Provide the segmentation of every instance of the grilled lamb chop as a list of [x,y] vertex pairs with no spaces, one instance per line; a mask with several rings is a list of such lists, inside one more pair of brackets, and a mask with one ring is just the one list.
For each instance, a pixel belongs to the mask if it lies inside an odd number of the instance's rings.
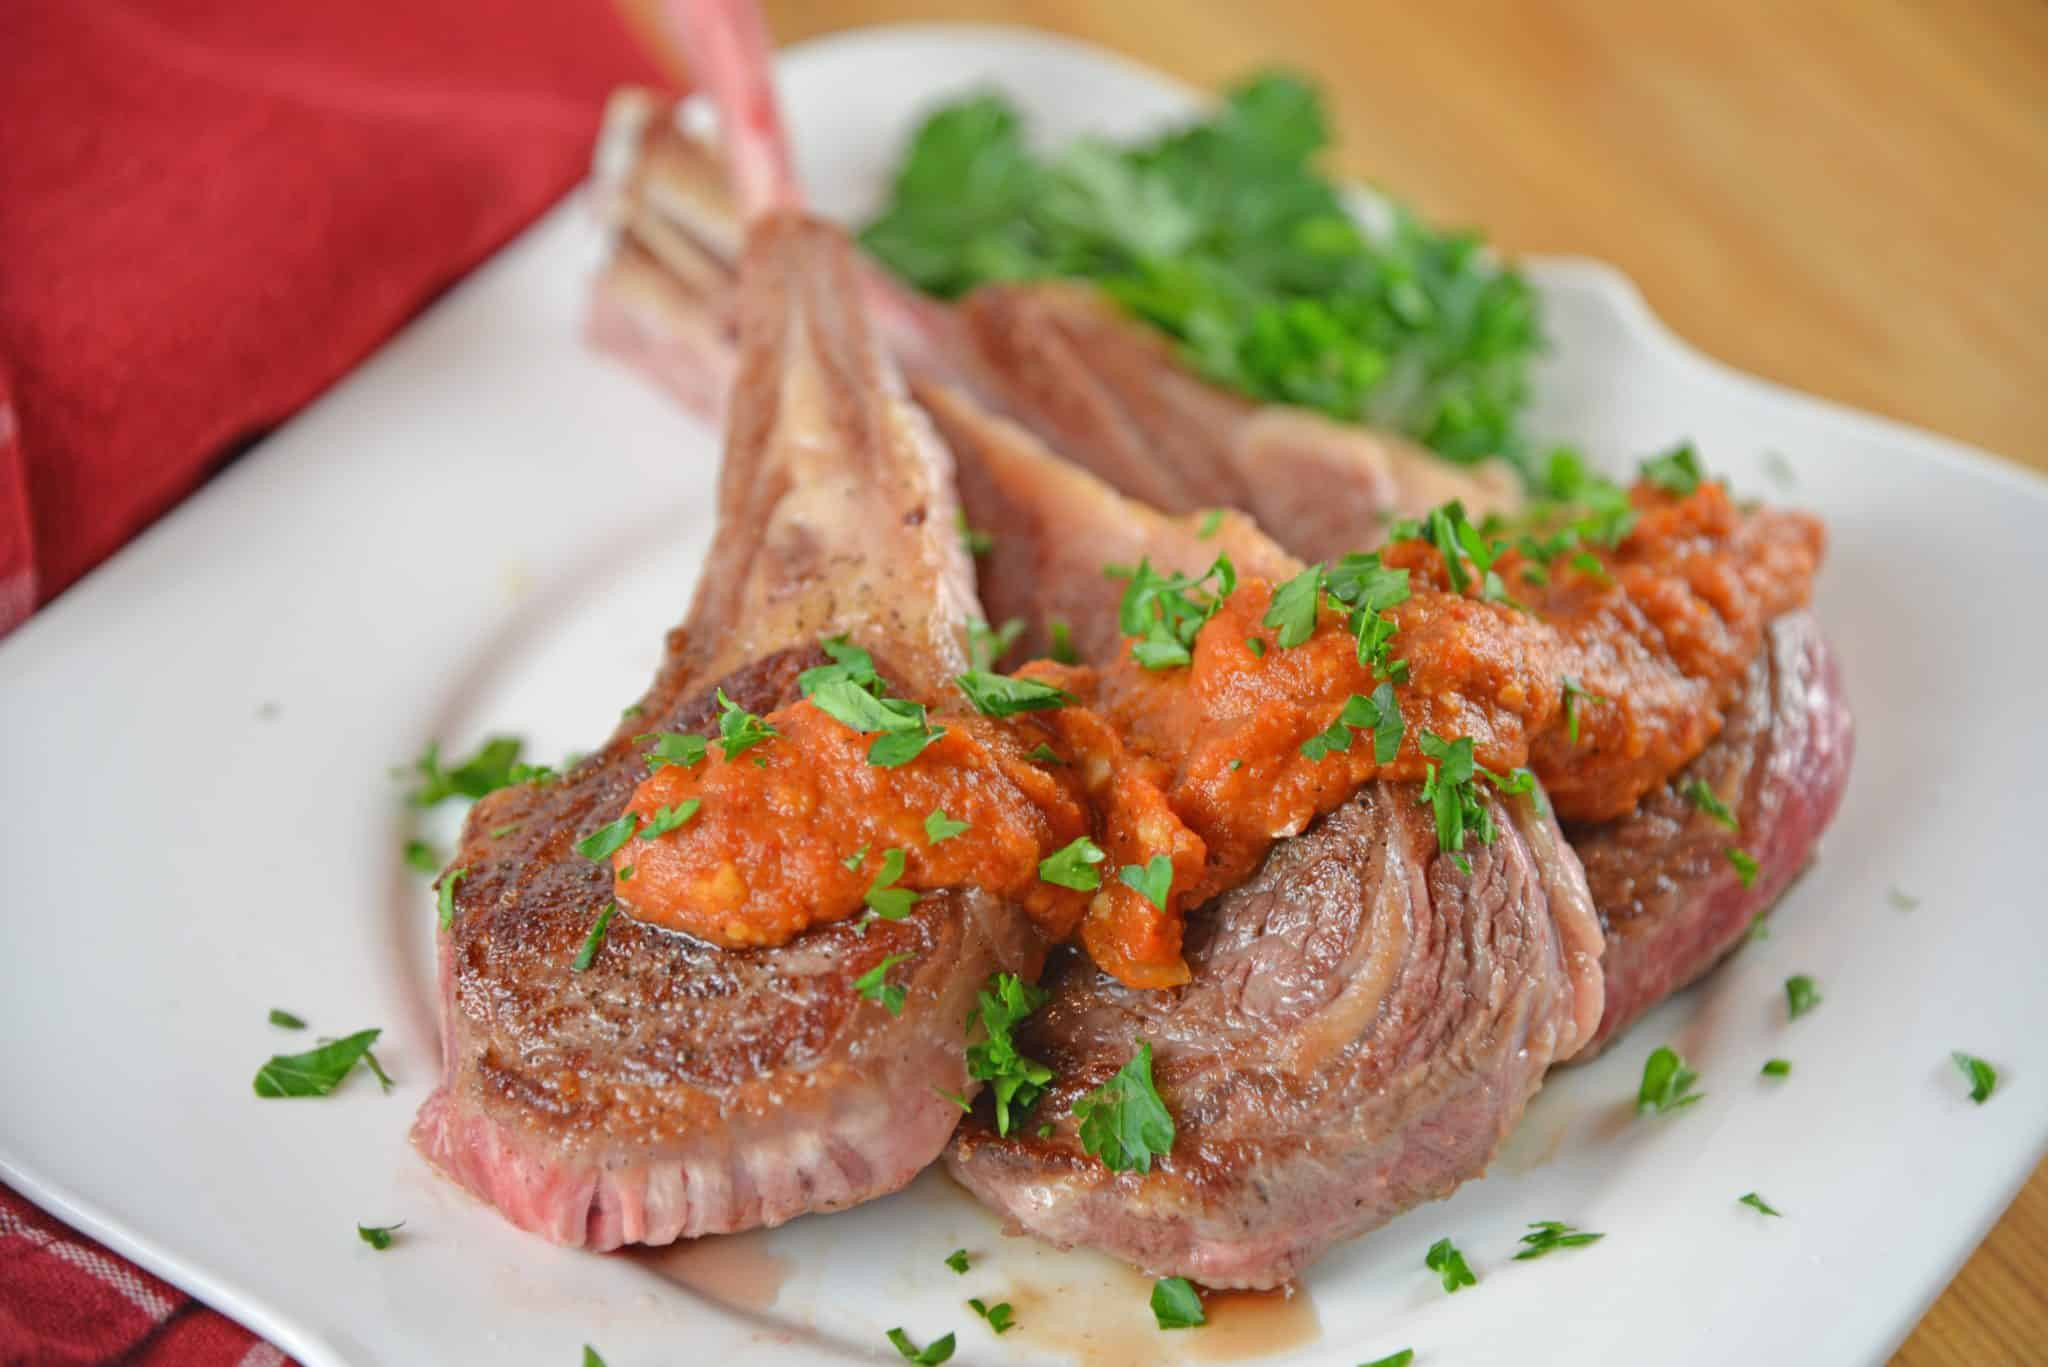
[[[758,714],[797,697],[797,672],[824,659],[813,643],[841,631],[868,648],[905,696],[931,700],[967,662],[960,642],[975,608],[945,453],[905,396],[863,316],[850,246],[835,228],[779,211],[753,227],[739,267],[737,380],[720,489],[718,533],[686,624],[671,634],[661,672],[634,719],[556,782],[504,790],[477,804],[453,863],[453,923],[442,936],[443,1080],[420,1114],[413,1137],[426,1156],[517,1224],[562,1244],[600,1249],[778,1224],[804,1212],[839,1209],[897,1189],[938,1156],[959,1114],[937,1091],[966,1088],[961,1021],[992,971],[1037,975],[1045,947],[1021,912],[973,890],[925,896],[904,921],[824,926],[778,949],[728,951],[617,915],[585,972],[574,962],[613,890],[610,866],[577,856],[575,841],[618,815],[645,770],[636,732],[717,732],[716,690]],[[860,998],[853,980],[892,953],[913,955],[901,1017]]]
[[[984,1110],[966,1120],[947,1160],[958,1180],[1018,1228],[1058,1244],[1097,1247],[1158,1275],[1184,1275],[1218,1288],[1268,1288],[1290,1279],[1328,1247],[1481,1174],[1553,1063],[1569,1058],[1591,1035],[1601,1017],[1601,936],[1577,861],[1552,819],[1522,800],[1492,800],[1501,838],[1473,851],[1469,877],[1439,852],[1434,824],[1411,784],[1377,783],[1274,848],[1255,877],[1192,916],[1184,950],[1193,981],[1163,992],[1129,989],[1078,956],[1062,956],[1045,981],[1053,1000],[1017,1030],[1020,1050],[1052,1067],[1056,1079],[1032,1118],[1052,1120],[1049,1135],[1026,1125],[1000,1136]],[[1102,560],[1147,557],[1161,568],[1196,573],[1223,549],[1249,574],[1286,578],[1301,567],[1240,518],[1226,518],[1210,535],[1120,498],[1095,477],[1057,460],[1027,432],[955,393],[920,385],[920,396],[957,456],[969,515],[1022,557],[989,576],[992,609],[1034,621],[1064,615],[1085,660],[1120,648],[1113,587],[1099,577]],[[1109,1079],[1143,1040],[1153,1044],[1155,1084],[1177,1121],[1173,1150],[1146,1173],[1114,1173],[1081,1148],[1072,1103]]]

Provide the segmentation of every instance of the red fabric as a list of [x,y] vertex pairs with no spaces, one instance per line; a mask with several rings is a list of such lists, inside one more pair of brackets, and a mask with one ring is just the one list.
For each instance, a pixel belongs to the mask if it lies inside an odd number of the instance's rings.
[[423,303],[524,226],[584,173],[603,98],[615,84],[657,79],[608,0],[289,0],[5,0],[0,36],[0,332],[0,635],[187,494],[234,448],[288,416],[369,353]]
[[[0,504],[0,636],[187,494],[241,444],[282,420],[362,359],[428,300],[527,224],[583,175],[604,97],[617,84],[658,79],[606,0],[295,0],[282,4],[191,0],[0,0]],[[283,1363],[275,1348],[0,1189],[0,1367],[118,1361],[156,1367]]]

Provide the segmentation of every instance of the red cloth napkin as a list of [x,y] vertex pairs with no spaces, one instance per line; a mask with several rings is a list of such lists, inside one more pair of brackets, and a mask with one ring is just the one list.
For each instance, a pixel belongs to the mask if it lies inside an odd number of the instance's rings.
[[197,0],[4,0],[0,46],[7,54],[0,86],[0,636],[195,488],[228,455],[293,412],[363,358],[426,301],[518,231],[584,173],[604,95],[618,83],[659,79],[607,0],[295,0],[282,4]]
[[[222,461],[333,383],[436,294],[522,228],[584,174],[604,97],[617,84],[660,79],[607,0],[294,0],[281,4],[178,0],[0,0],[0,497],[0,636],[195,488]],[[283,1354],[0,1188],[0,1364],[277,1364]]]

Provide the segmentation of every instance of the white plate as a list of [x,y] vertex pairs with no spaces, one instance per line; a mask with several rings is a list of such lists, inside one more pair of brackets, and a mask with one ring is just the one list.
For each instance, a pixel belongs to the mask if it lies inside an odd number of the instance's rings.
[[[518,1233],[427,1169],[405,1137],[436,1066],[430,896],[399,858],[409,819],[387,770],[436,736],[461,749],[493,730],[523,732],[543,759],[595,741],[652,672],[662,631],[680,616],[707,539],[715,441],[632,375],[582,348],[578,323],[598,236],[575,202],[559,207],[346,381],[0,647],[0,965],[0,1175],[55,1211],[314,1363],[570,1362],[587,1340],[613,1363],[895,1360],[882,1331],[959,1332],[960,1362],[1207,1360],[1264,1348],[1275,1362],[1349,1364],[1412,1344],[1421,1363],[1874,1362],[1898,1341],[2008,1202],[2048,1139],[2048,1095],[2033,1064],[2048,1035],[2048,924],[2029,863],[2048,742],[2034,699],[2048,665],[2037,595],[2048,579],[2048,485],[1952,443],[1789,393],[1706,361],[1665,332],[1622,278],[1589,262],[1532,262],[1555,341],[1536,424],[1616,464],[1687,434],[1734,483],[1822,509],[1835,538],[1818,605],[1845,662],[1861,735],[1853,784],[1820,863],[1783,904],[1770,937],[1641,1024],[1608,1060],[1555,1078],[1488,1179],[1333,1253],[1292,1306],[1229,1310],[1205,1331],[1154,1331],[1141,1280],[1092,1256],[1060,1256],[1012,1239],[939,1175],[857,1211],[651,1258],[572,1255]],[[995,30],[899,29],[850,35],[790,52],[781,69],[805,180],[828,211],[861,211],[920,108],[972,85],[1000,86],[1050,139],[1089,129],[1125,134],[1190,109],[1185,90],[1073,44]],[[306,1044],[264,1022],[278,1005],[335,1034],[379,1024],[395,1095],[356,1078],[326,1101],[256,1101],[249,1080],[264,1056]],[[1643,1055],[1674,1040],[1703,1072],[1706,1101],[1672,1118],[1633,1120],[1629,1107]],[[1525,1223],[1550,1217],[1608,1233],[1602,1244],[1528,1264],[1507,1260]],[[1447,1298],[1421,1260],[1444,1234],[1468,1252],[1481,1284]],[[1948,1058],[1955,1047],[1991,1058],[2004,1078],[1990,1105],[1972,1106]],[[1780,983],[1794,971],[1817,976],[1825,1005],[1788,1026]],[[1012,1299],[1021,1326],[998,1343],[961,1302]],[[352,1226],[402,1220],[398,1246],[374,1253]],[[1770,1221],[1735,1203],[1754,1189],[1786,1213]],[[979,1255],[964,1279],[940,1263],[958,1245]],[[1797,1065],[1782,1084],[1756,1076],[1775,1054]],[[1773,451],[1797,474],[1790,491],[1772,489]],[[1910,913],[1887,901],[1894,885],[1923,899]]]

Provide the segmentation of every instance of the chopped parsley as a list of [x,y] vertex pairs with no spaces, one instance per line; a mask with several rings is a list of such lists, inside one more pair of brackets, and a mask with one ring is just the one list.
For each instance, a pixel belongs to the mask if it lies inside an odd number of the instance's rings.
[[972,1310],[987,1322],[993,1333],[1001,1335],[1014,1326],[1014,1308],[1009,1302],[1000,1302],[993,1306],[986,1305],[980,1298],[970,1298],[967,1303]]
[[412,839],[407,841],[404,850],[404,861],[416,871],[431,876],[439,872],[443,859],[433,846],[424,840]]
[[1787,979],[1785,983],[1789,1018],[1796,1020],[1821,1003],[1822,999],[1812,978],[1807,975],[1796,975]]
[[858,871],[864,861],[869,849],[869,844],[864,843],[850,855],[841,860],[842,865],[851,871]]
[[455,898],[457,886],[468,874],[469,870],[464,866],[449,870],[441,879],[437,889],[437,902],[438,924],[443,931],[452,927],[455,915]]
[[721,711],[719,722],[720,737],[715,743],[719,745],[728,763],[755,746],[780,734],[760,716],[742,708],[727,697],[721,686],[714,694]]
[[920,1367],[935,1367],[950,1360],[955,1350],[955,1335],[950,1332],[932,1342],[920,1351],[901,1327],[887,1330],[887,1338],[905,1360]]
[[1245,643],[1247,650],[1256,658],[1264,658],[1267,650],[1263,638],[1256,636],[1246,637]]
[[1107,1082],[1074,1102],[1073,1114],[1079,1123],[1079,1136],[1083,1151],[1098,1158],[1111,1172],[1150,1171],[1154,1157],[1169,1154],[1176,1134],[1174,1119],[1154,1086],[1152,1075],[1152,1045],[1141,1041],[1131,1059]]
[[689,821],[701,807],[702,799],[690,798],[674,805],[658,807],[653,818],[638,835],[643,842],[650,842],[680,827]]
[[1173,879],[1173,869],[1169,856],[1161,854],[1152,856],[1145,865],[1125,865],[1120,868],[1118,876],[1120,882],[1136,891],[1163,913],[1167,910],[1167,900],[1170,895]]
[[269,1024],[283,1028],[292,1029],[306,1029],[306,1022],[292,1013],[278,1008],[270,1008],[268,1015]]
[[607,903],[593,923],[582,946],[571,965],[572,971],[580,973],[589,969],[605,940],[609,925],[616,911],[616,903]]
[[1100,887],[1101,875],[1096,867],[1106,859],[1105,852],[1088,837],[1082,835],[1040,862],[1039,877],[1043,881],[1078,891],[1092,891]]
[[500,840],[519,828],[524,822],[515,821],[499,827],[494,828],[487,833],[489,838],[493,840]]
[[1473,739],[1465,737],[1449,742],[1426,730],[1421,733],[1417,745],[1428,762],[1418,801],[1432,806],[1440,851],[1449,854],[1468,873],[1471,865],[1462,853],[1468,829],[1484,845],[1493,845],[1498,836],[1491,810],[1481,797],[1474,780],[1482,776],[1507,796],[1540,792],[1532,772],[1520,767],[1503,776],[1476,764]]
[[1685,787],[1684,794],[1695,806],[1714,821],[1730,831],[1739,831],[1739,819],[1703,779],[1694,778]]
[[1540,1221],[1530,1223],[1529,1232],[1523,1235],[1520,1241],[1525,1247],[1513,1255],[1515,1260],[1533,1260],[1558,1249],[1589,1245],[1605,1237],[1604,1233],[1584,1232],[1560,1221]]
[[945,1265],[957,1274],[963,1275],[968,1272],[970,1265],[968,1252],[963,1247],[955,1250],[944,1259]]
[[1105,570],[1117,578],[1128,572],[1129,580],[1119,605],[1119,626],[1123,635],[1134,638],[1131,654],[1146,668],[1155,670],[1190,664],[1196,635],[1236,585],[1235,569],[1227,555],[1219,555],[1206,572],[1198,577],[1160,573],[1145,559],[1133,571]]
[[1073,641],[1071,627],[1063,619],[1053,618],[1047,624],[1050,657],[1058,663],[1073,665],[1079,663],[1079,655]]
[[1385,568],[1377,554],[1353,554],[1342,557],[1325,577],[1325,588],[1330,597],[1349,610],[1347,629],[1356,637],[1358,662],[1371,667],[1376,679],[1406,680],[1407,663],[1391,659],[1391,644],[1398,626],[1387,612],[1411,596],[1409,570]]
[[886,956],[878,963],[855,979],[853,985],[860,995],[867,1000],[879,1003],[893,1016],[901,1016],[906,1002],[906,990],[903,986],[886,983],[886,975],[891,968],[914,957],[908,953],[899,953]]
[[1382,682],[1370,697],[1352,693],[1328,729],[1304,741],[1299,748],[1311,760],[1320,761],[1332,752],[1349,752],[1352,728],[1372,732],[1375,764],[1390,764],[1398,753],[1404,726],[1390,683]]
[[1746,942],[1756,942],[1770,938],[1769,921],[1770,909],[1767,907],[1756,912],[1753,917],[1745,935]]
[[1051,765],[1065,767],[1066,761],[1046,743],[1042,742],[1027,753],[1027,758]]
[[891,848],[883,852],[882,865],[863,896],[864,903],[880,918],[893,921],[905,919],[921,896],[916,891],[896,886],[906,867],[906,852],[900,848]]
[[1725,852],[1727,860],[1736,871],[1740,885],[1746,889],[1754,886],[1759,872],[1759,865],[1756,859],[1746,851],[1738,847],[1729,847]]
[[1761,1074],[1766,1077],[1781,1078],[1788,1076],[1792,1070],[1792,1066],[1789,1060],[1781,1058],[1773,1058],[1765,1062],[1761,1069]]
[[356,1227],[360,1240],[378,1251],[386,1251],[392,1246],[396,1232],[403,1227],[405,1222],[401,1221],[394,1224],[385,1226],[367,1226],[359,1223]]
[[672,765],[683,767],[693,766],[705,760],[709,743],[705,737],[693,734],[648,732],[635,737],[636,741],[653,740],[654,744],[646,754],[646,763],[650,772]]
[[981,670],[970,670],[956,678],[955,683],[980,713],[991,718],[1003,718],[1022,713],[1062,708],[1073,701],[1072,696],[1059,688],[1033,679],[1003,675]]
[[1197,535],[1199,539],[1207,540],[1214,536],[1222,523],[1226,510],[1222,508],[1211,508],[1204,511],[1197,528]]
[[1185,1277],[1171,1277],[1156,1281],[1151,1294],[1150,1303],[1158,1329],[1169,1330],[1203,1326],[1206,1322],[1205,1309],[1198,1293]]
[[639,817],[630,811],[608,823],[576,842],[574,849],[583,858],[597,862],[607,860],[633,838],[639,824]]
[[1268,610],[1262,619],[1262,625],[1277,629],[1277,644],[1284,649],[1296,647],[1307,641],[1314,634],[1324,578],[1324,565],[1314,564],[1274,590]]
[[998,1134],[1007,1137],[1013,1125],[1013,1108],[1018,1116],[1030,1109],[1043,1094],[1053,1075],[1049,1067],[1020,1053],[1013,1030],[1051,997],[1049,993],[1009,973],[996,973],[978,994],[975,1011],[967,1023],[970,1030],[978,1019],[984,1038],[967,1046],[965,1058],[969,1078],[990,1084]]
[[1581,700],[1588,702],[1610,702],[1608,698],[1592,693],[1570,676],[1563,676],[1560,681],[1563,698],[1563,710],[1567,726],[1568,741],[1573,745],[1578,745],[1580,737],[1580,725],[1579,704]]
[[366,1056],[382,1031],[373,1028],[321,1044],[312,1050],[297,1054],[272,1056],[258,1071],[253,1082],[254,1095],[265,1099],[316,1097],[329,1095]]
[[1404,1348],[1393,1353],[1360,1365],[1360,1367],[1410,1367],[1414,1359],[1414,1349]]
[[1393,540],[1419,539],[1435,547],[1442,557],[1454,593],[1462,595],[1476,583],[1482,601],[1497,602],[1523,613],[1528,609],[1508,595],[1494,564],[1511,548],[1507,541],[1491,538],[1471,523],[1460,500],[1453,500],[1430,511],[1422,520],[1398,522],[1389,535]]
[[971,829],[971,823],[950,819],[942,807],[933,810],[926,818],[924,824],[929,843],[935,845],[955,837]]
[[1916,910],[1920,904],[1920,899],[1903,891],[1895,886],[1888,889],[1887,900],[1894,909],[1904,912]]
[[1769,1205],[1757,1192],[1750,1192],[1738,1198],[1740,1203],[1748,1206],[1758,1211],[1765,1216],[1780,1217],[1782,1213]]
[[870,653],[849,643],[844,636],[834,636],[819,643],[834,663],[808,669],[799,676],[799,686],[807,698],[827,715],[860,734],[877,734],[867,753],[869,764],[890,769],[905,764],[946,734],[945,728],[930,725],[925,705],[889,696],[887,684],[875,671]]
[[1614,581],[1611,574],[1605,565],[1591,552],[1583,551],[1572,555],[1568,563],[1571,567],[1580,571],[1605,587],[1613,587]]
[[1438,1274],[1445,1293],[1454,1293],[1464,1287],[1476,1285],[1477,1279],[1470,1269],[1464,1257],[1449,1238],[1442,1238],[1431,1245],[1425,1256],[1425,1266]]
[[978,620],[970,621],[967,627],[967,640],[970,666],[976,670],[990,670],[1010,650],[1025,628],[1025,623],[1020,617],[1007,620],[1000,628],[990,628],[987,623]]
[[996,538],[990,533],[970,527],[964,509],[956,509],[955,524],[963,547],[970,556],[979,556],[987,554],[993,550]]
[[585,1344],[583,1348],[583,1354],[580,1367],[607,1367],[604,1360],[592,1346]]
[[1995,1090],[1998,1082],[1998,1074],[1994,1066],[1982,1059],[1962,1051],[1953,1051],[1951,1057],[1956,1067],[1970,1084],[1970,1099],[1975,1103],[1981,1105],[1988,1100]]
[[1685,442],[1664,453],[1644,461],[1640,468],[1641,478],[1662,490],[1680,496],[1686,496],[1695,492],[1705,478],[1696,450],[1690,442]]
[[524,744],[519,738],[502,736],[488,739],[473,756],[450,769],[440,765],[438,742],[429,742],[413,767],[421,783],[407,797],[415,807],[431,807],[451,797],[477,799],[499,789],[553,775],[551,769],[521,763],[519,757]]
[[1659,1046],[1645,1061],[1636,1107],[1638,1114],[1667,1113],[1695,1103],[1706,1094],[1692,1090],[1699,1077],[1676,1051],[1667,1046]]

